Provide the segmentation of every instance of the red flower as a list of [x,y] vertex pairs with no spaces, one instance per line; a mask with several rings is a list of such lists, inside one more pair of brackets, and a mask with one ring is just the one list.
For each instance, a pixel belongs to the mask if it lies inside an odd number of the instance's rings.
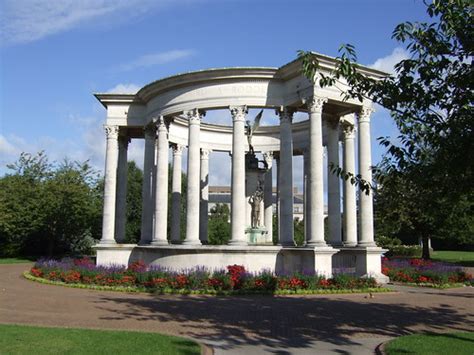
[[36,277],[42,277],[43,275],[43,271],[40,269],[36,268],[32,268],[30,271],[31,274]]
[[207,280],[207,284],[211,287],[215,288],[216,289],[222,288],[224,285],[223,281],[217,278],[211,278]]
[[331,282],[329,280],[325,279],[321,279],[319,282],[319,285],[325,287],[327,287],[331,285]]
[[230,265],[226,267],[230,276],[231,285],[233,289],[237,289],[241,288],[243,282],[243,278],[245,274],[245,270],[244,266],[238,265]]
[[430,281],[430,279],[424,276],[419,276],[418,281],[418,282],[425,283]]
[[142,272],[146,271],[146,265],[143,261],[139,260],[132,263],[128,266],[128,270],[134,272]]

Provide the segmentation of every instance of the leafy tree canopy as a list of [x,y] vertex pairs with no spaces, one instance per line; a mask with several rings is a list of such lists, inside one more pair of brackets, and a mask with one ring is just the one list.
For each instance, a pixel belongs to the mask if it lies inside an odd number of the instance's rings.
[[[461,224],[472,226],[474,204],[473,179],[474,150],[473,143],[473,96],[474,74],[473,70],[474,26],[472,19],[473,4],[466,0],[435,0],[431,3],[425,2],[428,15],[433,19],[433,23],[406,22],[398,25],[393,32],[392,38],[406,45],[410,57],[399,62],[395,67],[395,73],[378,80],[365,76],[359,69],[355,48],[351,44],[342,45],[335,69],[328,75],[319,72],[319,63],[311,52],[300,51],[299,56],[302,60],[304,74],[322,87],[334,85],[343,78],[348,84],[350,89],[342,95],[346,98],[368,98],[389,110],[400,132],[398,142],[391,142],[388,137],[380,138],[380,143],[387,147],[387,153],[375,174],[379,182],[379,200],[385,194],[386,213],[396,205],[399,227],[409,229],[426,239],[430,236],[445,236],[453,234],[453,210],[459,216],[468,216]],[[470,241],[472,244],[472,228]]]

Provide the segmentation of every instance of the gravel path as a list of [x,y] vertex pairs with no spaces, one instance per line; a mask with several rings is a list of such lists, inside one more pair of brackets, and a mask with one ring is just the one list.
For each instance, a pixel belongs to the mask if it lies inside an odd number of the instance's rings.
[[0,323],[28,324],[50,326],[132,330],[157,332],[188,337],[214,346],[217,353],[252,354],[256,353],[295,354],[317,353],[324,354],[371,354],[377,344],[395,336],[417,332],[474,331],[474,288],[469,287],[447,290],[440,290],[404,287],[397,287],[398,293],[376,294],[371,299],[364,294],[339,295],[218,297],[210,296],[189,296],[137,294],[86,290],[41,284],[24,279],[21,275],[31,265],[17,264],[13,265],[0,265]]

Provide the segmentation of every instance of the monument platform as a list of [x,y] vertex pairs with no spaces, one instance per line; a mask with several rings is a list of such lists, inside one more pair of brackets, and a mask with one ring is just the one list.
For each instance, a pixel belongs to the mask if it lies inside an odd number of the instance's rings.
[[335,249],[329,246],[325,247],[290,247],[263,245],[244,245],[240,246],[220,245],[159,245],[115,244],[100,244],[95,246],[97,254],[97,265],[120,265],[125,266],[140,259],[148,265],[156,265],[175,270],[181,270],[201,266],[211,269],[223,269],[230,265],[242,265],[250,272],[259,272],[263,270],[267,270],[280,274],[299,272],[312,272],[329,277],[338,272],[350,273],[359,276],[368,276],[375,277],[378,282],[384,283],[389,281],[377,270],[381,270],[380,257],[384,250],[376,247],[368,248],[355,247]]

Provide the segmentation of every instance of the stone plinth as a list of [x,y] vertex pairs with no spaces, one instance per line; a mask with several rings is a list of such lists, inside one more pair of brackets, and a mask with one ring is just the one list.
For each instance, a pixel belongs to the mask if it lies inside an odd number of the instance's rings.
[[248,238],[248,243],[251,245],[273,245],[272,238],[265,227],[260,227],[256,228],[247,228],[246,230],[246,234]]
[[97,265],[120,265],[125,266],[134,261],[141,260],[148,264],[161,266],[177,270],[202,266],[213,269],[223,269],[232,264],[243,265],[249,272],[258,272],[266,269],[278,273],[309,272],[313,270],[320,275],[331,277],[334,270],[341,271],[341,266],[345,273],[352,273],[358,276],[368,276],[373,277],[380,283],[388,283],[388,278],[381,274],[381,255],[386,250],[376,247],[364,248],[360,247],[335,249],[330,247],[311,248],[307,247],[287,247],[268,245],[233,246],[225,245],[220,246],[206,245],[195,246],[183,245],[162,245],[158,246],[146,245],[124,244],[105,245],[99,244],[95,246],[97,254]]

